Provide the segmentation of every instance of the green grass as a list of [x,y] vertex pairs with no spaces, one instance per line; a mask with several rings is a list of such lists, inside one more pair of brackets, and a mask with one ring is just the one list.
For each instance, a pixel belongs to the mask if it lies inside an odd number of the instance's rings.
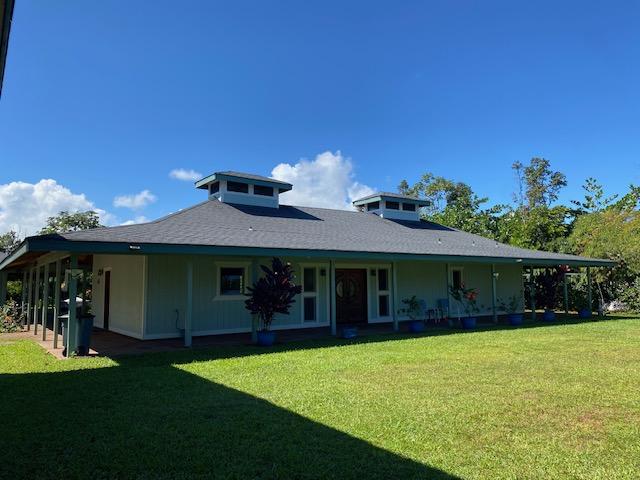
[[624,478],[640,478],[640,318],[622,317],[605,321],[422,336],[392,335],[369,337],[359,342],[323,341],[288,344],[267,351],[256,347],[221,348],[148,355],[115,360],[89,359],[55,360],[30,341],[0,342],[0,478],[192,478],[196,477],[249,478]]

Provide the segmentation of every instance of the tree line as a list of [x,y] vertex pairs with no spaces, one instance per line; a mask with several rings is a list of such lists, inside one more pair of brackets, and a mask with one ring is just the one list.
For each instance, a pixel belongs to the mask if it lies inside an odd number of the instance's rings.
[[411,185],[405,179],[399,183],[398,192],[428,200],[432,204],[422,210],[422,217],[427,220],[471,233],[482,235],[513,246],[616,260],[617,265],[609,269],[597,269],[596,278],[598,292],[605,302],[617,300],[640,312],[640,187],[631,185],[624,194],[608,194],[596,178],[587,178],[582,186],[583,198],[573,200],[566,204],[558,203],[559,194],[567,185],[567,178],[562,172],[554,171],[548,159],[534,157],[527,163],[515,162],[512,166],[517,184],[510,203],[488,206],[490,198],[478,196],[470,185],[426,172],[418,181]]

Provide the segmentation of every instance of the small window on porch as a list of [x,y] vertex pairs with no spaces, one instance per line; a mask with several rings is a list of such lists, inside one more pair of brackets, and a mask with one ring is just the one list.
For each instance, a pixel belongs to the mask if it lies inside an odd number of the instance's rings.
[[379,295],[378,310],[379,317],[385,317],[389,316],[389,295]]
[[386,317],[390,316],[390,301],[389,278],[389,270],[385,268],[377,270],[378,290],[378,318]]
[[302,274],[303,319],[303,322],[315,322],[318,320],[317,316],[317,275],[318,271],[316,267],[304,267]]
[[242,295],[244,292],[244,280],[245,270],[244,268],[230,267],[222,267],[220,270],[220,295]]

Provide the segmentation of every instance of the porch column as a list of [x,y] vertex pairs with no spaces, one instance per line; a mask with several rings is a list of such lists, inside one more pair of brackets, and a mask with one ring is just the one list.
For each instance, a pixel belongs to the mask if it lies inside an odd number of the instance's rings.
[[76,299],[77,295],[77,280],[78,260],[77,254],[73,253],[70,256],[69,274],[68,283],[69,305],[67,333],[68,337],[66,343],[66,356],[69,357],[73,355],[76,351],[78,346],[78,338],[77,305]]
[[[253,344],[257,343],[259,318],[254,314],[251,318],[251,340]],[[259,262],[258,258],[254,258],[252,262],[252,275],[251,279],[252,285],[256,283],[259,277],[260,273],[260,269]]]
[[564,310],[565,314],[569,314],[568,290],[568,276],[566,271],[563,275],[563,294]]
[[587,274],[588,294],[588,306],[590,314],[593,310],[592,299],[592,287],[591,268],[587,266]]
[[335,336],[337,333],[336,305],[336,285],[335,264],[335,260],[330,260],[330,302],[331,310],[330,314],[331,328],[331,334]]
[[6,271],[2,271],[1,273],[0,271],[0,305],[4,304],[6,302],[7,296],[7,288],[8,274]]
[[44,266],[43,289],[43,304],[41,316],[42,328],[42,340],[45,341],[46,339],[47,323],[48,310],[49,298],[49,262]]
[[192,343],[192,326],[193,282],[193,261],[189,260],[187,264],[187,276],[186,280],[187,290],[186,305],[185,324],[184,343],[185,347],[191,347]]
[[61,261],[62,260],[58,259],[55,264],[55,271],[54,294],[53,321],[53,347],[54,349],[58,348],[58,340],[59,318],[60,297],[61,283]]
[[530,280],[529,278],[530,286],[530,298],[532,311],[531,312],[531,316],[532,320],[536,321],[536,315],[535,292],[534,269],[532,266],[530,269]]
[[37,335],[38,331],[38,312],[40,296],[40,270],[39,266],[35,266],[35,277],[34,286],[35,290],[33,310],[33,315],[34,335]]
[[393,330],[397,332],[399,329],[399,322],[397,308],[397,262],[392,262],[392,285],[393,289],[392,294],[393,321]]
[[26,268],[23,272],[22,284],[21,289],[21,323],[23,327],[25,323],[25,314],[26,314],[25,310],[27,295],[27,280],[28,276]]
[[31,306],[32,308],[33,280],[33,276],[34,268],[30,268],[28,275],[28,290],[26,308],[26,318],[25,318],[27,330],[28,331],[30,330],[31,324],[32,311]]
[[497,279],[497,274],[496,269],[494,264],[491,265],[492,289],[492,307],[493,321],[496,325],[498,323],[497,306],[496,308],[497,302],[497,287],[496,283]]

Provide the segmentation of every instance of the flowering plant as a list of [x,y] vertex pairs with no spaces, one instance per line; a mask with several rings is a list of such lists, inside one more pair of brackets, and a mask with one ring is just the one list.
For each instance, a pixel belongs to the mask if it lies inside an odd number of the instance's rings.
[[459,303],[465,312],[467,317],[471,317],[474,313],[478,313],[479,309],[477,305],[478,290],[474,288],[465,288],[463,283],[459,288],[452,286],[449,287],[451,297]]

